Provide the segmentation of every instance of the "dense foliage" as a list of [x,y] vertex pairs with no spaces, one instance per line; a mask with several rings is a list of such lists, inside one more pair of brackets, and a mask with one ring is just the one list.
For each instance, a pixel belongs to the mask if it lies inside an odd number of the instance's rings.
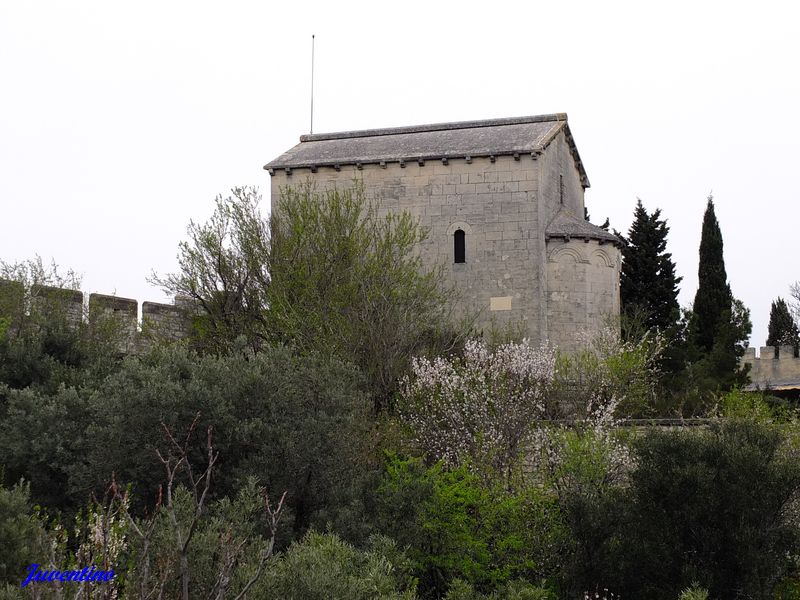
[[778,582],[792,571],[800,543],[796,527],[797,507],[794,503],[800,480],[800,469],[795,451],[782,446],[783,436],[774,429],[751,423],[730,422],[701,433],[650,434],[637,449],[639,464],[631,477],[633,526],[628,537],[630,550],[641,574],[652,568],[646,579],[634,574],[636,565],[628,575],[627,587],[641,590],[641,597],[670,598],[676,582],[686,586],[698,580],[716,597],[768,597]]
[[[736,361],[749,328],[747,309],[731,296],[717,315],[710,347],[700,343],[713,298],[697,303],[701,314],[674,326],[674,266],[665,251],[666,223],[639,205],[629,236],[629,287],[647,297],[647,277],[661,278],[666,299],[641,300],[642,312],[653,318],[634,336],[611,325],[579,341],[583,349],[569,354],[515,339],[494,342],[470,338],[469,327],[451,320],[449,295],[435,271],[423,272],[413,249],[426,234],[408,214],[380,217],[358,187],[348,190],[285,189],[276,218],[262,219],[255,190],[240,189],[219,200],[211,222],[190,225],[190,240],[181,246],[181,272],[162,281],[167,288],[192,296],[198,308],[192,338],[179,343],[154,343],[148,351],[123,356],[113,319],[100,329],[65,310],[61,299],[36,285],[76,285],[36,262],[3,268],[17,282],[0,286],[0,598],[279,598],[500,600],[800,598],[800,421],[791,405],[740,391],[721,395],[740,375]],[[40,582],[19,587],[32,563],[63,571],[92,564],[115,569],[120,576],[106,584]],[[678,399],[704,396],[693,408],[708,418],[699,426],[662,429],[624,420],[673,414]],[[721,239],[711,205],[704,257],[721,259]],[[665,396],[664,355],[680,346],[684,365],[670,373],[675,390]],[[724,264],[717,263],[704,280],[724,276]]]
[[751,422],[730,422],[699,431],[652,432],[635,442],[636,465],[630,475],[630,486],[579,508],[588,536],[595,546],[595,560],[581,568],[584,587],[599,582],[622,593],[624,597],[675,598],[675,591],[699,582],[716,598],[770,598],[777,584],[796,568],[795,557],[800,547],[796,518],[800,472],[795,451],[777,429]]
[[[199,427],[214,426],[217,447],[223,457],[215,491],[221,495],[231,493],[250,474],[256,474],[270,490],[288,490],[287,504],[293,515],[295,532],[303,532],[322,510],[328,519],[339,502],[347,504],[348,485],[356,486],[366,472],[364,463],[370,428],[368,400],[360,388],[362,380],[356,370],[338,360],[311,355],[299,357],[280,347],[270,347],[257,354],[237,353],[219,357],[199,355],[180,346],[158,349],[142,357],[128,359],[95,390],[62,389],[50,397],[31,390],[9,390],[0,420],[0,453],[4,458],[7,476],[12,482],[23,476],[30,484],[35,499],[49,506],[78,507],[92,491],[99,494],[114,472],[121,481],[134,482],[136,495],[147,500],[155,496],[163,474],[155,451],[162,441],[161,424],[182,431],[200,414]],[[202,454],[202,440],[193,440],[193,455]]]
[[14,580],[20,570],[20,565],[30,564],[35,557],[35,543],[38,531],[35,523],[30,517],[30,494],[27,483],[21,482],[10,488],[6,488],[0,485],[0,541],[0,584]]
[[664,350],[664,338],[657,332],[647,332],[636,338],[624,339],[617,328],[606,326],[585,339],[582,349],[572,353],[560,353],[556,360],[552,400],[548,404],[548,412],[552,417],[567,418],[589,418],[593,412],[613,404],[613,412],[626,417],[653,416],[658,409],[656,397],[660,363]]

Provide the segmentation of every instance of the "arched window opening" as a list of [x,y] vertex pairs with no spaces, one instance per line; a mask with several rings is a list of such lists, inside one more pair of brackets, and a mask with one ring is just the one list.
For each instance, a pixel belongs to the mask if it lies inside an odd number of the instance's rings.
[[465,263],[465,231],[459,229],[454,232],[454,263]]

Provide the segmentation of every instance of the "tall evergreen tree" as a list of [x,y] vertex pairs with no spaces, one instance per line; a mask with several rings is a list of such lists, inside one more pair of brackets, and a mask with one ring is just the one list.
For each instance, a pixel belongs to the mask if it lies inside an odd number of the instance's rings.
[[711,351],[700,361],[701,369],[714,383],[717,388],[728,390],[735,386],[740,386],[747,383],[747,368],[740,368],[739,362],[747,346],[746,342],[752,331],[752,325],[749,311],[740,300],[733,298],[731,308],[721,314],[717,331]]
[[622,250],[623,260],[620,278],[622,310],[624,314],[637,315],[643,319],[643,325],[648,329],[656,328],[662,331],[666,331],[674,326],[680,317],[680,310],[677,298],[679,289],[678,285],[682,278],[676,276],[672,255],[666,251],[667,237],[669,230],[665,220],[661,219],[661,212],[658,208],[650,215],[644,207],[641,200],[637,199],[633,222],[630,228]]
[[787,304],[782,298],[778,297],[771,305],[770,318],[768,328],[768,336],[766,344],[778,348],[781,346],[792,346],[796,357],[800,348],[800,333]]
[[695,342],[699,350],[704,353],[709,353],[712,349],[724,312],[730,317],[733,299],[726,272],[723,255],[723,239],[714,209],[713,198],[710,194],[704,216],[699,253],[699,285],[693,305]]
[[699,357],[693,370],[702,382],[701,387],[710,390],[728,390],[737,385],[743,385],[747,380],[747,369],[739,367],[739,362],[744,353],[752,328],[749,311],[742,302],[732,296],[724,264],[722,235],[714,210],[713,198],[709,196],[703,222],[699,259],[699,286],[695,298],[690,325],[690,337],[694,353]]

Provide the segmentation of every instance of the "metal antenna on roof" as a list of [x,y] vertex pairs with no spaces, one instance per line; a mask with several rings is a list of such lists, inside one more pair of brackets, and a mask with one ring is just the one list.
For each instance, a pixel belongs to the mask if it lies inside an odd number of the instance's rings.
[[313,99],[314,87],[314,56],[315,36],[316,35],[312,34],[312,47],[311,70],[311,102],[310,125],[310,134],[313,134],[313,121],[314,103]]

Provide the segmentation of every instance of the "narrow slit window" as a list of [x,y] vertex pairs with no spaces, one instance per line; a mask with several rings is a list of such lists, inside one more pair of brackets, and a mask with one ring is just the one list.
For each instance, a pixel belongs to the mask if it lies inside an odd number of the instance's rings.
[[454,263],[465,263],[465,231],[459,229],[454,232]]

